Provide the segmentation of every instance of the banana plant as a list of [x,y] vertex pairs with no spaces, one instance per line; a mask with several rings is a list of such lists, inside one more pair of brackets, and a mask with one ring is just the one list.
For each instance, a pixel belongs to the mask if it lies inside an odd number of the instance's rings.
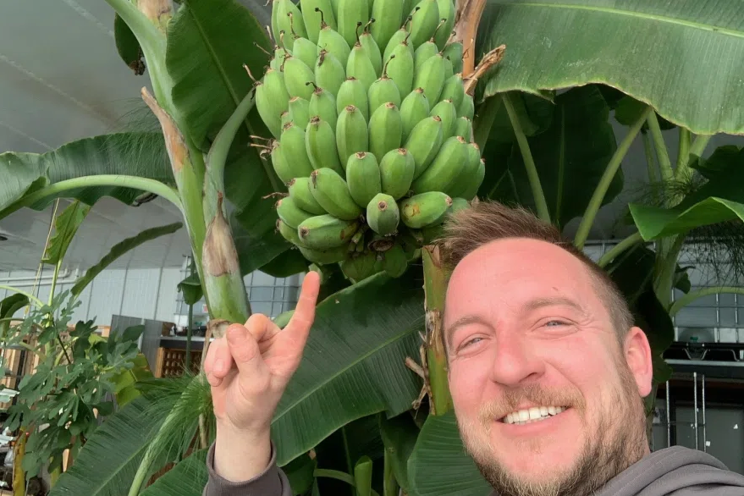
[[[702,227],[741,220],[740,199],[732,188],[735,171],[722,161],[702,158],[712,134],[741,134],[744,124],[736,108],[744,102],[743,70],[734,57],[744,46],[736,21],[720,26],[720,19],[743,19],[737,0],[720,0],[702,9],[692,2],[649,1],[642,5],[586,8],[586,2],[566,0],[537,3],[506,0],[458,0],[455,36],[464,42],[463,74],[476,104],[473,135],[489,163],[478,196],[522,204],[561,228],[579,219],[574,243],[584,248],[601,208],[625,190],[621,167],[632,144],[641,139],[647,151],[649,180],[665,193],[630,205],[628,218],[636,230],[599,261],[615,276],[631,273],[625,267],[651,267],[652,276],[627,292],[639,320],[647,322],[657,359],[668,345],[672,313],[703,293],[693,291],[672,303],[672,287],[685,287],[678,261],[685,240]],[[13,178],[0,196],[0,218],[22,207],[42,208],[58,196],[77,198],[89,205],[105,194],[132,205],[143,192],[157,195],[179,207],[187,227],[201,288],[210,310],[210,332],[218,336],[225,322],[244,320],[250,312],[241,275],[259,268],[289,274],[307,270],[308,262],[273,230],[276,216],[268,196],[287,191],[274,169],[248,144],[250,136],[268,137],[272,134],[255,110],[251,74],[262,74],[273,46],[251,14],[234,0],[183,0],[177,9],[167,0],[107,0],[116,12],[117,47],[125,62],[137,73],[148,73],[153,94],[144,89],[141,96],[161,124],[161,133],[114,134],[73,143],[45,155],[1,154],[0,171]],[[303,361],[280,404],[271,428],[281,466],[287,469],[296,494],[347,494],[367,487],[368,456],[372,464],[371,490],[390,495],[400,488],[417,495],[454,494],[452,481],[457,480],[462,494],[488,494],[488,488],[462,450],[449,400],[444,354],[436,332],[447,276],[435,247],[427,246],[421,252],[422,264],[411,266],[399,280],[380,273],[350,286],[335,268],[323,267],[323,296]],[[88,480],[113,436],[109,430],[91,438],[99,450],[82,451],[74,471],[60,477],[59,486],[74,488],[76,494],[139,494],[147,477],[166,462],[151,438],[167,439],[168,426],[178,424],[177,408],[144,425],[129,421],[116,427],[151,434],[135,438],[119,462],[105,466],[109,476]],[[144,492],[151,494],[190,494],[176,481],[188,468],[200,466],[202,453],[197,451]],[[663,141],[662,129],[677,128],[681,142],[674,165]],[[609,121],[612,113],[628,130],[619,142]],[[422,383],[408,366],[429,379],[422,389],[430,401],[421,402]],[[663,360],[657,360],[656,381],[664,379]],[[680,182],[697,186],[693,191],[673,187]],[[712,84],[706,75],[721,74]],[[416,7],[406,0],[402,11]]]

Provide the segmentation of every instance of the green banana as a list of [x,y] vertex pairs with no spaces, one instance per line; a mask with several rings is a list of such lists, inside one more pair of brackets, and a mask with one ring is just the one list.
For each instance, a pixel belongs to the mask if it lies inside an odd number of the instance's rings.
[[443,57],[445,70],[444,71],[444,79],[445,81],[452,77],[454,74],[454,66],[451,60],[447,57]]
[[[371,240],[367,244],[367,249],[378,252],[384,252],[388,250],[395,244],[395,240],[389,236],[384,236],[374,233]],[[378,261],[382,260],[380,254],[378,254]]]
[[338,5],[340,1],[341,0],[331,0],[332,6],[332,10],[337,19],[338,17]]
[[433,191],[415,195],[402,201],[400,205],[400,209],[401,221],[407,226],[413,229],[419,229],[436,223],[441,220],[446,213],[448,209],[452,204],[451,198],[444,193],[437,191]]
[[443,140],[442,135],[442,126],[441,119],[437,116],[431,116],[420,121],[412,130],[406,142],[405,147],[413,157],[416,165],[414,175],[414,180],[418,178],[426,169],[436,156],[439,150]]
[[338,113],[341,113],[346,106],[352,105],[361,111],[366,121],[369,122],[369,110],[367,90],[362,82],[356,78],[350,77],[340,86],[336,100],[336,108]]
[[451,60],[453,65],[453,69],[455,73],[461,73],[463,69],[463,47],[462,43],[458,42],[448,43],[444,48],[443,55]]
[[303,62],[298,58],[291,56],[287,56],[283,65],[284,78],[287,90],[290,97],[294,97],[298,96],[305,99],[309,100],[312,94],[313,88],[306,83],[311,82],[315,82],[315,77],[312,70]]
[[465,140],[469,142],[473,140],[473,130],[472,121],[468,117],[464,116],[463,117],[459,117],[456,121],[454,133],[455,136],[462,136]]
[[440,50],[444,48],[450,36],[454,26],[456,13],[455,6],[452,0],[437,0],[439,13],[439,17],[446,20],[443,26],[436,31],[435,35],[436,43]]
[[367,151],[369,142],[367,130],[367,123],[362,113],[355,106],[351,105],[344,108],[340,114],[337,122],[336,131],[336,141],[339,159],[343,168],[345,167],[351,155],[357,152]]
[[457,179],[463,169],[463,166],[468,159],[468,143],[461,137],[451,137],[445,141],[436,157],[429,167],[413,182],[412,187],[414,193],[422,193],[432,191],[445,191],[450,184]]
[[358,206],[365,208],[372,198],[381,192],[381,183],[379,166],[376,158],[373,154],[364,152],[359,152],[352,155],[349,159],[346,166],[346,179],[349,191],[352,197]]
[[[322,21],[317,44],[318,48],[318,56],[321,50],[325,50],[335,56],[342,65],[345,68],[350,52],[350,46],[340,34],[323,20]],[[317,8],[314,10],[321,15],[321,19],[324,19],[324,11]]]
[[432,57],[439,53],[439,50],[436,43],[430,40],[422,44],[417,47],[414,53],[414,68],[415,74],[418,74],[422,69],[424,63]]
[[388,102],[378,108],[372,116],[369,122],[369,148],[375,157],[384,157],[387,152],[399,148],[402,142],[402,138],[403,126],[400,112],[394,103]]
[[458,117],[468,117],[472,122],[474,115],[474,103],[473,98],[470,94],[465,94],[462,102],[458,108]]
[[322,120],[319,116],[314,116],[310,121],[306,130],[305,139],[306,151],[313,169],[318,169],[324,167],[330,168],[343,175],[343,169],[337,155],[336,150],[335,134],[329,123]]
[[304,24],[303,15],[294,3],[290,0],[275,0],[272,9],[272,21],[273,35],[278,44],[291,52],[293,48],[293,44],[294,40],[292,36],[281,36],[282,31],[287,34],[292,32],[293,19],[297,21],[296,31],[298,36],[307,37]]
[[397,85],[393,80],[388,77],[387,70],[389,60],[386,64],[381,77],[374,82],[370,87],[368,93],[369,111],[370,115],[374,114],[378,107],[388,102],[392,102],[398,107],[401,103],[401,95]]
[[291,111],[285,111],[280,116],[282,128],[288,124],[288,123],[293,122],[292,116],[290,112]]
[[[421,233],[426,245],[433,244],[442,237],[443,232],[441,219],[440,221],[434,224],[425,227],[421,229]],[[444,218],[448,217],[446,213],[443,217]]]
[[292,198],[286,197],[279,200],[276,204],[277,213],[280,219],[290,227],[296,229],[306,220],[314,216],[313,215],[299,208],[295,203]]
[[436,105],[432,109],[430,113],[431,116],[439,116],[442,122],[442,138],[445,140],[453,135],[457,118],[457,111],[451,100],[442,100]]
[[366,217],[369,227],[375,232],[381,235],[391,235],[396,233],[400,220],[400,213],[398,205],[393,197],[383,193],[379,193],[372,198],[368,203],[366,207]]
[[292,55],[305,63],[310,68],[314,67],[317,58],[318,48],[316,44],[305,38],[296,37],[294,41],[294,47],[293,45]]
[[335,129],[337,120],[336,100],[333,94],[316,85],[314,91],[310,99],[309,106],[309,117],[319,116],[322,121],[328,122],[332,129]]
[[399,278],[405,273],[408,266],[408,258],[403,248],[400,244],[397,243],[383,254],[383,258],[382,267],[386,274],[394,278]]
[[299,97],[293,97],[289,102],[289,111],[291,116],[291,120],[300,128],[305,128],[309,121],[309,101]]
[[357,27],[357,23],[361,22],[363,26],[369,21],[370,8],[369,10],[368,0],[339,0],[338,5],[338,13],[337,17],[338,25],[338,31],[346,41],[350,48],[355,44],[357,37],[356,33]]
[[281,219],[277,219],[276,224],[276,229],[280,234],[283,238],[295,245],[301,244],[301,242],[296,228],[292,228],[283,221]]
[[270,61],[270,68],[278,72],[280,71],[287,53],[283,48],[280,48],[277,44],[275,46],[274,54]]
[[281,140],[283,154],[289,167],[292,172],[293,177],[308,177],[313,170],[313,168],[307,155],[305,147],[305,131],[291,122],[284,126],[280,140]]
[[343,261],[339,264],[343,274],[355,284],[379,272],[376,267],[376,253],[371,251],[367,251],[358,256],[354,256]]
[[270,153],[273,169],[282,182],[286,184],[294,178],[293,172],[287,163],[282,150],[280,142],[274,139],[271,143]]
[[471,182],[469,187],[465,191],[462,197],[468,200],[471,200],[475,198],[482,183],[485,177],[485,159],[482,158],[479,162],[475,175],[471,178]]
[[370,26],[376,23],[376,21],[373,17],[366,25],[362,34],[360,35],[359,40],[363,49],[371,61],[375,70],[376,76],[380,76],[382,69],[382,55],[378,45],[370,31]]
[[343,246],[328,250],[315,250],[301,246],[297,247],[305,258],[311,262],[322,265],[326,265],[338,263],[343,261],[347,258],[348,252],[347,246]]
[[452,100],[455,109],[459,109],[465,95],[463,79],[461,74],[459,73],[454,75],[445,81],[439,100],[443,100],[447,99]]
[[467,193],[478,174],[478,170],[480,163],[481,156],[479,146],[474,142],[468,144],[467,148],[468,154],[463,166],[462,170],[458,177],[452,182],[443,191],[454,198],[459,197],[465,198]]
[[409,94],[405,98],[401,104],[400,110],[403,126],[403,130],[402,141],[405,142],[416,124],[430,115],[430,106],[429,101],[425,95],[423,88],[416,88]]
[[[308,39],[317,45],[323,19],[320,14],[320,11],[327,13],[327,22],[333,30],[337,27],[330,0],[300,0],[301,9],[303,13],[305,26]],[[314,64],[308,64],[311,66]]]
[[423,89],[425,94],[430,102],[438,102],[445,82],[445,61],[441,53],[438,53],[431,57],[422,64],[421,69],[416,75],[414,82],[415,87],[419,87]]
[[321,168],[314,171],[310,176],[311,193],[318,203],[331,215],[343,220],[353,220],[360,216],[362,211],[358,205],[354,202],[346,182],[338,173],[329,168]]
[[355,78],[361,81],[368,92],[370,85],[377,79],[377,74],[371,60],[359,41],[357,41],[353,47],[347,62],[346,71],[346,76]]
[[289,193],[289,196],[298,207],[307,212],[314,215],[321,215],[327,213],[314,198],[310,190],[310,178],[300,177],[293,179],[287,184]]
[[334,55],[327,51],[322,49],[318,57],[317,63],[315,66],[315,81],[318,86],[328,91],[335,96],[345,79],[345,71],[341,63]]
[[411,42],[414,47],[417,47],[425,42],[433,36],[438,24],[440,20],[439,9],[437,4],[437,0],[421,0],[411,13],[412,19],[410,30],[411,36]]
[[412,89],[414,73],[414,53],[408,41],[404,40],[394,48],[387,62],[387,73],[390,79],[394,81],[398,87],[400,95],[408,95]]
[[412,19],[412,16],[408,16],[405,21],[403,25],[396,31],[393,34],[388,41],[383,52],[382,61],[384,62],[388,60],[394,48],[407,38],[410,35],[408,26]]
[[359,228],[359,223],[355,220],[342,220],[328,214],[311,217],[300,224],[298,228],[298,234],[302,244],[306,247],[315,250],[327,250],[340,247],[348,244],[350,240]]
[[389,151],[380,161],[381,191],[397,200],[408,194],[412,183],[415,170],[415,162],[412,155],[404,148]]
[[388,43],[395,32],[403,21],[405,10],[404,2],[400,0],[374,0],[371,17],[377,21],[370,27],[370,31],[378,46],[382,48],[387,47]]
[[270,68],[267,71],[262,80],[255,83],[255,103],[260,116],[274,137],[279,139],[282,131],[281,118],[281,114],[289,109],[289,97],[284,82],[284,78],[281,73]]
[[452,215],[462,210],[470,208],[470,202],[463,198],[452,198],[453,203],[449,210],[448,215]]

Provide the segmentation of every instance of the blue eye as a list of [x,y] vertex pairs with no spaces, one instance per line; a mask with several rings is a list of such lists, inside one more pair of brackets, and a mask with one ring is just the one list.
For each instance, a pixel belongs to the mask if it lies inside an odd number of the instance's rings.
[[461,348],[466,347],[472,344],[474,344],[480,341],[482,341],[482,338],[478,337],[476,337],[464,343],[461,347]]
[[547,322],[546,326],[552,327],[566,325],[566,323],[561,321],[555,320],[554,320]]

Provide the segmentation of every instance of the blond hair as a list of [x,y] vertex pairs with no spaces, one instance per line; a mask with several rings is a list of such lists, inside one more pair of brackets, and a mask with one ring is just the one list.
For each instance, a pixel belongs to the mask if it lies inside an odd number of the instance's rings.
[[438,241],[445,263],[452,270],[465,257],[480,247],[494,241],[510,238],[525,238],[543,241],[554,245],[566,251],[585,265],[589,271],[600,298],[607,309],[618,338],[622,338],[633,325],[634,320],[626,300],[610,276],[582,251],[564,237],[556,227],[539,219],[524,208],[512,208],[494,201],[474,202],[471,207],[460,211],[451,216],[444,227],[444,234]]

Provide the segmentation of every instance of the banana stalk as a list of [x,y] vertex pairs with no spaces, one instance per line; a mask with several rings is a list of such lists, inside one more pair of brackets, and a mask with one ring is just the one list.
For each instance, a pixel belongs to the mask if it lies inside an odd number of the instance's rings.
[[452,407],[452,399],[449,391],[447,375],[447,358],[444,343],[444,332],[442,319],[448,275],[443,266],[438,246],[425,246],[422,252],[425,298],[426,356],[428,371],[430,402],[430,414],[440,416],[446,414]]

